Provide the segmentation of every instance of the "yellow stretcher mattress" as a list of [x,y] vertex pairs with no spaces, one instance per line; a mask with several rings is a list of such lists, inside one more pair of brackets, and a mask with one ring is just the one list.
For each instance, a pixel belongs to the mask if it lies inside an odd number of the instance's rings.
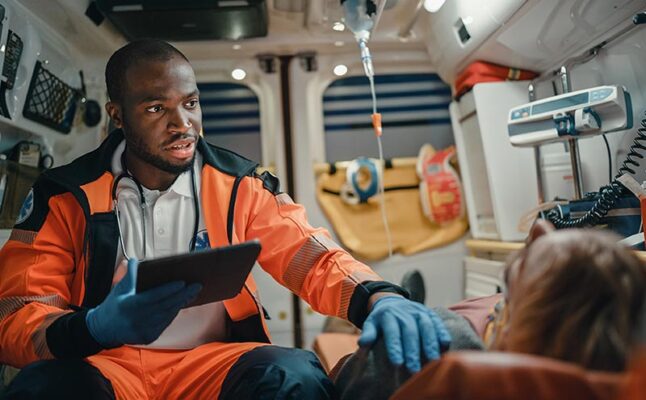
[[[393,251],[407,255],[448,244],[460,238],[468,229],[466,216],[440,226],[429,221],[424,214],[420,200],[419,187],[419,179],[414,166],[403,166],[384,170],[385,199],[387,216],[393,243]],[[319,203],[343,245],[356,256],[368,260],[384,259],[388,254],[387,238],[382,220],[378,196],[371,197],[367,203],[351,205],[343,201],[339,193],[345,181],[345,170],[338,170],[335,174],[322,173],[317,180],[317,198]]]

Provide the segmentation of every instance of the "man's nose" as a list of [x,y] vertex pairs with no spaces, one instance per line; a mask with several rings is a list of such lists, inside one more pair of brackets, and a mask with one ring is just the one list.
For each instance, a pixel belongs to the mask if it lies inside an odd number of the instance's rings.
[[192,128],[192,123],[188,117],[188,113],[183,112],[181,109],[176,109],[173,113],[169,122],[169,129],[173,131],[184,133],[188,131]]

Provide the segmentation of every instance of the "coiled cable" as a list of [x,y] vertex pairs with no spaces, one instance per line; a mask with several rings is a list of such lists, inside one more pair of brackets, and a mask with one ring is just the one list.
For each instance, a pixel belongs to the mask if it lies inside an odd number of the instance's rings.
[[646,150],[646,113],[641,121],[641,127],[637,129],[637,133],[635,137],[624,162],[612,182],[608,185],[604,186],[599,189],[599,197],[588,212],[579,218],[571,219],[561,218],[557,207],[546,212],[545,216],[557,229],[570,228],[576,228],[597,225],[608,213],[614,206],[619,198],[624,194],[626,189],[618,180],[619,177],[627,173],[634,174],[644,158],[642,151]]

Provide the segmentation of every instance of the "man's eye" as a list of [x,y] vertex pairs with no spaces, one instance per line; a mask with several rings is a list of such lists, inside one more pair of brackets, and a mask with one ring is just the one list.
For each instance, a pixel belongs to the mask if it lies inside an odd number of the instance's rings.
[[191,100],[186,103],[186,107],[191,109],[197,107],[197,106],[199,103],[200,102],[196,99],[192,99],[194,100]]
[[157,105],[146,108],[146,112],[157,113],[163,110],[162,106],[158,105]]

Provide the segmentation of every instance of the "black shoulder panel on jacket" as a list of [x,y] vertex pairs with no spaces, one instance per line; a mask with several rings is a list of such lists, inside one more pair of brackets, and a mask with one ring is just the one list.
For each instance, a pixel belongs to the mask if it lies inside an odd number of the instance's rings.
[[112,156],[117,146],[123,139],[123,134],[121,130],[115,130],[108,137],[97,149],[78,158],[69,164],[48,170],[41,174],[25,199],[16,223],[15,228],[30,231],[38,231],[42,226],[49,211],[49,199],[53,196],[64,193],[70,192],[76,197],[88,217],[89,215],[89,205],[86,197],[80,186],[98,179],[106,170],[110,170]]
[[111,290],[111,286],[118,249],[119,237],[119,232],[115,212],[95,213],[89,217],[88,221],[89,233],[88,241],[89,255],[89,260],[88,264],[93,267],[87,269],[85,283],[86,283],[85,292],[82,304],[83,307],[92,308],[102,303]]
[[261,174],[255,174],[255,177],[263,181],[263,187],[270,192],[275,195],[281,193],[280,188],[280,182],[278,178],[274,175],[267,171],[266,171]]
[[124,139],[123,132],[118,129],[110,134],[102,143],[98,148],[76,159],[69,164],[48,170],[42,173],[51,179],[69,187],[77,187],[94,181],[100,177],[107,171],[111,171],[111,164],[113,155],[117,147]]
[[229,175],[237,177],[249,176],[256,168],[259,164],[234,152],[208,143],[201,137],[198,142],[198,150],[202,154],[204,162]]

